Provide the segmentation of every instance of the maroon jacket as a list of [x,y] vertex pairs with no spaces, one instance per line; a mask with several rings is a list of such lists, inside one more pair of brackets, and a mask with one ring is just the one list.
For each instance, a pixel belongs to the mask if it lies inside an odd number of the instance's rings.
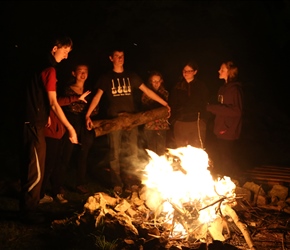
[[239,82],[230,82],[225,84],[221,86],[218,92],[218,104],[211,104],[207,105],[207,110],[215,115],[214,128],[214,133],[219,139],[230,140],[234,140],[239,139],[241,131],[242,123],[242,116],[243,106],[242,97],[243,97],[241,85]]

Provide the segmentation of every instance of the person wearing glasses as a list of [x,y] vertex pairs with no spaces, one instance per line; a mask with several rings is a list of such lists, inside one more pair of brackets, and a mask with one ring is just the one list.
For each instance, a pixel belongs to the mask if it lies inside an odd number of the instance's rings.
[[172,127],[173,137],[177,148],[189,145],[200,148],[204,148],[206,133],[206,123],[208,114],[206,108],[208,101],[208,90],[206,85],[196,77],[198,70],[198,64],[194,61],[189,61],[182,67],[182,76],[170,93],[169,103],[171,108],[171,116],[169,120]]
[[[155,120],[149,122],[144,125],[143,134],[144,132],[144,138],[146,142],[146,148],[154,152],[159,155],[163,155],[165,153],[166,145],[167,132],[169,128],[168,118],[163,118]],[[164,100],[168,101],[169,92],[164,87],[163,77],[161,73],[157,71],[154,71],[150,73],[147,86],[151,89]],[[145,111],[162,107],[162,105],[152,99],[143,92],[141,99],[143,108]]]

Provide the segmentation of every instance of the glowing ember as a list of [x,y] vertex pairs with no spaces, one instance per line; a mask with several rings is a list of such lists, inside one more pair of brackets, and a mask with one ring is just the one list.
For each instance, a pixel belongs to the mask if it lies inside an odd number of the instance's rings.
[[[187,147],[175,149],[170,149],[166,155],[160,156],[149,150],[147,151],[151,159],[144,171],[144,178],[141,182],[147,187],[146,198],[146,205],[157,214],[166,214],[167,223],[175,223],[173,233],[176,235],[184,234],[187,226],[190,220],[198,220],[200,225],[212,222],[218,218],[223,205],[235,199],[235,194],[234,192],[236,187],[229,177],[225,177],[214,180],[208,168],[209,159],[207,153],[202,149],[187,146]],[[176,216],[176,212],[183,217],[182,220],[173,221]]]

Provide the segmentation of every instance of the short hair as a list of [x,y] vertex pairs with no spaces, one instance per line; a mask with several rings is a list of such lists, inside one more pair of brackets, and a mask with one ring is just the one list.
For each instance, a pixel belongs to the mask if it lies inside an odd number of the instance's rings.
[[50,39],[50,43],[49,44],[51,50],[54,46],[57,46],[58,48],[65,47],[70,47],[72,50],[73,46],[73,42],[71,38],[69,36],[65,35],[60,35],[62,36],[57,36],[53,37]]
[[114,53],[117,52],[124,52],[125,50],[123,46],[121,45],[114,45],[116,46],[112,46],[109,50],[109,56],[113,57]]

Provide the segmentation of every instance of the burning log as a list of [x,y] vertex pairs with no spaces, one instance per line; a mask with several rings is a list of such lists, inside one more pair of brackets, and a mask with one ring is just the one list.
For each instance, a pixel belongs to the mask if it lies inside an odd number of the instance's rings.
[[113,131],[122,130],[129,130],[135,127],[149,122],[158,119],[165,118],[169,117],[168,109],[165,107],[155,109],[144,112],[140,112],[135,114],[121,113],[117,118],[104,120],[94,120],[93,123],[93,128],[95,132],[96,137],[104,135],[109,133]]

